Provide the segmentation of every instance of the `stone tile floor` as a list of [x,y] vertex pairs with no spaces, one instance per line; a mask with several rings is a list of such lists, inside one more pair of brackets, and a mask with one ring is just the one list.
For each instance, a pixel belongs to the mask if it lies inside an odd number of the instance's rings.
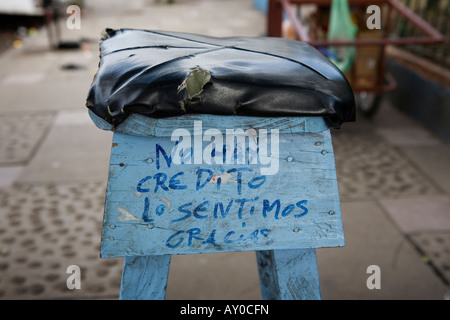
[[[2,224],[0,228],[0,270],[1,274],[0,291],[0,298],[15,299],[30,299],[75,298],[79,296],[86,298],[100,296],[106,298],[116,296],[119,288],[122,268],[122,259],[99,260],[99,235],[101,231],[101,214],[91,214],[102,212],[105,194],[105,183],[83,183],[81,184],[19,184],[6,188],[0,189],[0,196]],[[82,283],[87,285],[82,291],[67,289],[66,282],[68,274],[61,272],[71,265],[77,265],[81,268]]]

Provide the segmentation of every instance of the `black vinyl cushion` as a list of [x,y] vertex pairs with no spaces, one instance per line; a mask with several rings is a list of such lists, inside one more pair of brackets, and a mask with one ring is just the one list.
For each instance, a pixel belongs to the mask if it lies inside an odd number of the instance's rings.
[[113,30],[107,29],[100,45],[100,64],[88,94],[86,106],[99,117],[116,126],[122,122],[132,113],[157,118],[191,114],[206,114],[280,117],[285,116],[323,116],[332,127],[339,127],[342,123],[355,120],[355,102],[353,92],[347,80],[337,67],[314,48],[302,42],[280,38],[258,37],[253,38],[247,37],[218,38],[184,33],[127,29]]

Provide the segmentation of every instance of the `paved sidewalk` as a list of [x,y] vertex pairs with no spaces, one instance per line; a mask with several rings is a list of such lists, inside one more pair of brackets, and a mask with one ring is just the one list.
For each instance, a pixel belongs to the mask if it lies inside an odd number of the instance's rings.
[[[80,30],[69,30],[62,24],[63,40],[84,40],[80,50],[50,51],[45,30],[25,39],[23,48],[9,50],[0,56],[0,220],[0,299],[114,299],[118,297],[123,259],[99,259],[100,236],[112,133],[100,130],[91,121],[84,106],[87,92],[98,65],[98,42],[103,29],[126,27],[202,33],[215,36],[262,36],[265,30],[265,15],[253,8],[252,1],[232,0],[223,1],[179,0],[173,5],[141,0],[128,0],[126,9],[121,1],[87,1]],[[369,121],[359,116],[356,123],[344,124],[342,129],[332,131],[342,209],[346,247],[317,249],[323,299],[443,299],[450,288],[450,147],[385,102],[374,120]],[[173,256],[166,299],[261,299],[255,252],[177,256]],[[82,273],[82,290],[69,290],[66,285],[68,265],[79,265]],[[378,265],[381,271],[381,289],[369,290],[366,285],[367,267]]]

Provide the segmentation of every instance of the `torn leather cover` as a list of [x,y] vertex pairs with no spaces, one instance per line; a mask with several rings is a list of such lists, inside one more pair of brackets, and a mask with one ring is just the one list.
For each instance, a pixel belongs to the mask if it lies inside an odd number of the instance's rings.
[[339,69],[312,47],[304,43],[287,39],[262,37],[256,38],[216,38],[192,34],[128,29],[115,30],[107,29],[100,47],[100,65],[89,92],[86,105],[93,113],[116,127],[132,113],[157,118],[181,115],[188,113],[226,115],[265,116],[324,116],[332,127],[339,127],[343,122],[355,120],[355,102],[351,87]]

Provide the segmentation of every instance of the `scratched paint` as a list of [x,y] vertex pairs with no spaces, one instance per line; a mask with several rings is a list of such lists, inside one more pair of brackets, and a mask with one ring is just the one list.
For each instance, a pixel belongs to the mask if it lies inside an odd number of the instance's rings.
[[220,184],[237,183],[237,181],[233,179],[233,175],[232,174],[228,172],[223,172],[225,173],[214,175],[213,175],[209,182],[210,183],[220,185]]
[[[142,137],[119,133],[114,135],[107,195],[101,253],[103,257],[139,255],[190,254],[188,253],[308,248],[339,246],[344,244],[333,152],[329,130],[320,133],[302,134],[285,134],[280,131],[278,157],[279,169],[277,173],[265,175],[248,156],[243,164],[234,161],[218,164],[173,162],[171,151],[177,143],[168,137]],[[106,228],[113,224],[115,228]]]
[[142,220],[136,217],[131,213],[127,210],[121,207],[117,207],[117,211],[121,214],[118,218],[118,219],[120,222],[131,221],[140,221]]

